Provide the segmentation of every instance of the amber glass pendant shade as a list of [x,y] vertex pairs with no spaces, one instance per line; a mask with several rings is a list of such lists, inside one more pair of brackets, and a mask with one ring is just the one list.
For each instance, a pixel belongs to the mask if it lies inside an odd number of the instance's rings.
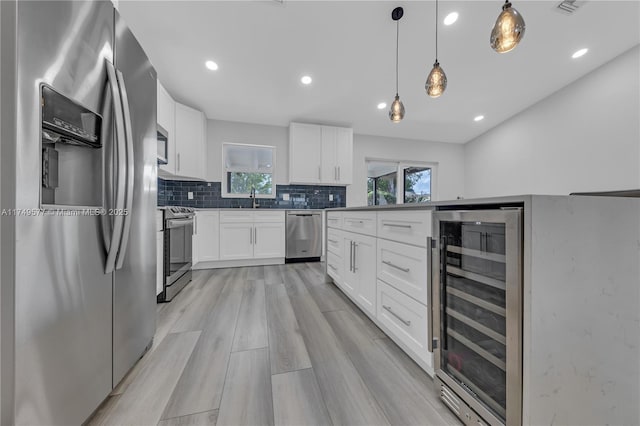
[[392,122],[397,123],[401,121],[404,117],[405,113],[405,109],[403,103],[401,102],[398,94],[396,94],[395,99],[391,105],[389,113],[389,117]]
[[445,90],[447,86],[447,79],[446,75],[437,60],[428,76],[425,84],[425,88],[426,92],[430,97],[435,98],[439,97]]
[[523,37],[525,32],[525,22],[520,13],[515,9],[511,7],[511,3],[506,1],[502,8],[503,9],[498,17],[491,33],[490,42],[491,47],[498,53],[505,53],[514,49],[519,43]]

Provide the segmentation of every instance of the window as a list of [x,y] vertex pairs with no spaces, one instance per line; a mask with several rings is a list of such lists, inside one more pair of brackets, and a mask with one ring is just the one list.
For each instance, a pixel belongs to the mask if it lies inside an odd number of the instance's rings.
[[431,201],[431,168],[427,167],[408,167],[404,169],[404,203],[417,203]]
[[253,189],[257,198],[275,198],[273,179],[273,174],[275,158],[275,147],[269,146],[223,143],[223,166],[224,174],[223,197],[248,197]]
[[427,202],[434,200],[435,174],[437,163],[421,163],[413,161],[396,161],[367,159],[367,205],[378,205]]
[[379,205],[396,204],[397,173],[395,172],[373,178],[368,178],[368,205]]

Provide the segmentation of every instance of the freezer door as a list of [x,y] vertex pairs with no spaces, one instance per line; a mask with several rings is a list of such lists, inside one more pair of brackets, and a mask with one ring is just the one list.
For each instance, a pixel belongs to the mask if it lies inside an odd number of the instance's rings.
[[127,130],[128,155],[133,153],[133,162],[125,165],[129,175],[134,179],[126,186],[133,191],[127,194],[127,211],[114,213],[125,215],[125,227],[118,262],[120,268],[115,271],[113,302],[113,386],[117,385],[128,371],[143,354],[152,341],[155,331],[155,315],[156,303],[155,284],[156,280],[155,215],[157,204],[156,115],[156,73],[140,45],[119,15],[115,11],[115,66],[118,71],[124,100],[128,102],[129,116],[125,117],[125,124],[130,126]]
[[[104,274],[105,250],[98,216],[32,215],[39,206],[41,180],[40,123],[40,86],[45,84],[92,111],[104,113],[103,129],[108,133],[112,126],[110,113],[103,110],[103,102],[107,101],[105,60],[113,61],[113,5],[109,2],[81,2],[21,1],[17,3],[15,33],[3,30],[3,43],[15,37],[17,79],[12,83],[16,88],[16,121],[1,125],[15,125],[15,138],[1,140],[3,144],[15,144],[16,156],[2,156],[3,186],[15,188],[15,207],[31,214],[18,214],[15,219],[15,419],[9,423],[24,425],[45,424],[81,424],[112,390],[112,309],[112,274]],[[90,164],[61,164],[60,167],[72,167],[77,176],[89,180],[94,172]],[[111,144],[112,134],[104,134],[105,146]],[[13,59],[3,55],[3,62]]]

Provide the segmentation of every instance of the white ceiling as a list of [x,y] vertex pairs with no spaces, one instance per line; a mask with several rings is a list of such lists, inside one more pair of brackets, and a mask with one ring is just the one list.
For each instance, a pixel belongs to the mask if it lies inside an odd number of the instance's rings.
[[[632,47],[640,42],[640,1],[589,0],[573,15],[568,16],[554,10],[558,1],[513,1],[513,5],[525,18],[526,33],[520,45],[509,53],[497,54],[489,46],[490,31],[501,8],[503,1],[440,1],[440,21],[451,11],[459,11],[460,17],[452,27],[439,26],[439,60],[448,77],[448,88],[441,98],[431,99],[424,93],[424,83],[434,61],[435,1],[271,1],[120,1],[120,10],[150,57],[163,84],[176,100],[204,111],[209,118],[284,126],[293,121],[353,126],[355,133],[457,143],[465,143]],[[377,110],[376,105],[383,101],[390,105],[395,94],[395,24],[390,15],[395,6],[404,6],[404,16],[400,22],[400,95],[406,108],[406,118],[398,124],[390,123],[386,110]],[[219,70],[211,73],[203,64],[208,58],[218,62]],[[590,51],[580,59],[572,59],[571,54],[584,46]],[[300,76],[310,74],[314,82],[309,86],[302,86]],[[480,113],[487,118],[478,124],[472,119]]]

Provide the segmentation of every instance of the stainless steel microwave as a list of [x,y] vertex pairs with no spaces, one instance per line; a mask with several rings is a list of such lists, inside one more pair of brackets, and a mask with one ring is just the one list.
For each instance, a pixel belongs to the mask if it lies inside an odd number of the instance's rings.
[[157,163],[163,165],[168,163],[168,133],[163,127],[158,124],[157,127]]

